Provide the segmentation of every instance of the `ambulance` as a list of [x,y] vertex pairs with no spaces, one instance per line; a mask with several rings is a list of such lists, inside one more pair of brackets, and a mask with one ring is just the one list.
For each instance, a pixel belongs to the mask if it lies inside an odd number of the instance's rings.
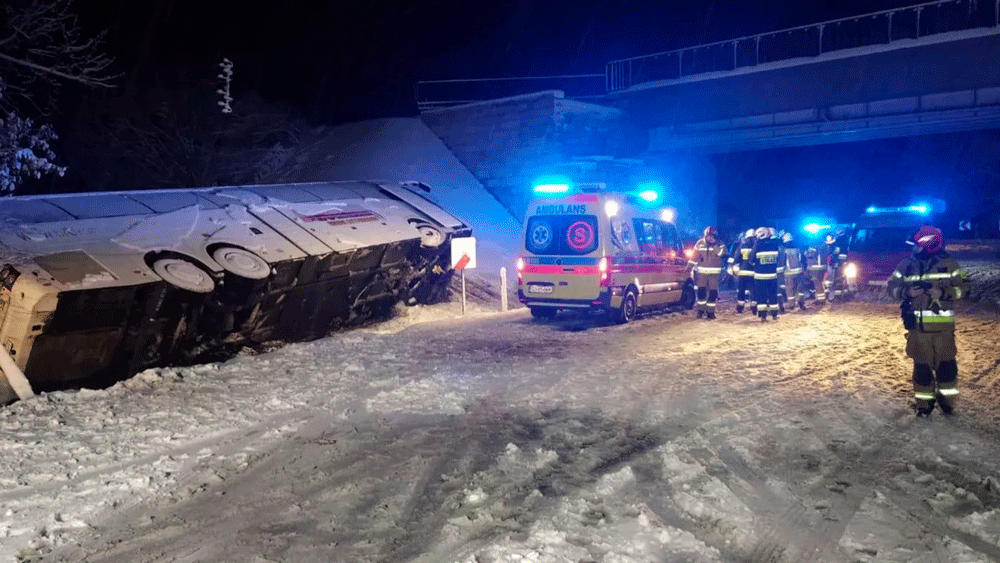
[[695,290],[680,237],[674,223],[676,211],[662,204],[662,188],[654,184],[639,185],[634,192],[607,192],[604,184],[574,184],[568,180],[536,184],[534,190],[536,197],[529,205],[522,231],[523,253],[517,260],[518,297],[535,318],[553,318],[560,309],[608,313],[617,323],[628,323],[639,311],[678,305],[690,310],[695,302]]

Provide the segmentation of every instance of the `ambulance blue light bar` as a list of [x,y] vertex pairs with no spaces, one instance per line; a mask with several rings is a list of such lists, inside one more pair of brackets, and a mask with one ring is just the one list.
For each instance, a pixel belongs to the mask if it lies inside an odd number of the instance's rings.
[[564,194],[570,192],[570,186],[567,184],[541,184],[534,186],[534,191],[535,193],[552,195],[550,194]]
[[540,195],[549,196],[561,195],[569,193],[573,190],[573,185],[571,179],[565,176],[555,175],[551,175],[538,178],[533,183],[533,192]]

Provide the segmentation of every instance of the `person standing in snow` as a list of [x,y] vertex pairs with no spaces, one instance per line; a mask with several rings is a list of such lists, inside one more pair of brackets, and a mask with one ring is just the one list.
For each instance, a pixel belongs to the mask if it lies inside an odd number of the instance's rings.
[[896,268],[888,282],[888,291],[893,298],[902,300],[901,315],[907,334],[906,354],[914,361],[912,374],[916,415],[922,417],[930,415],[937,401],[945,414],[952,414],[957,402],[958,386],[957,348],[955,338],[954,302],[962,298],[967,292],[967,277],[956,261],[945,252],[943,236],[940,230],[932,226],[923,226],[914,237],[915,246],[913,255],[903,260]]
[[832,305],[836,301],[843,299],[843,269],[847,258],[846,251],[839,243],[837,234],[833,231],[826,234],[825,240],[826,244],[824,248],[823,254],[826,265],[826,275],[823,284],[823,289],[826,294],[826,299]]
[[786,232],[782,238],[782,245],[785,258],[784,264],[785,268],[784,272],[785,284],[784,291],[789,303],[789,310],[794,309],[796,302],[800,310],[805,309],[806,283],[803,266],[804,262],[804,253],[798,246],[791,233]]
[[748,229],[741,237],[737,247],[728,260],[731,275],[737,277],[737,301],[736,312],[742,314],[748,300],[752,315],[757,315],[757,306],[752,296],[753,280],[754,272],[750,262],[750,255],[753,249],[755,241],[754,237],[755,233],[753,229]]
[[827,268],[825,260],[825,247],[822,241],[817,241],[810,244],[806,251],[806,269],[808,277],[812,282],[813,287],[815,294],[815,305],[820,306],[826,302],[826,294],[824,288],[824,278]]
[[778,280],[777,269],[780,263],[780,246],[777,238],[771,238],[768,227],[759,227],[756,232],[756,243],[751,251],[750,262],[753,266],[754,297],[757,307],[758,315],[762,321],[766,321],[769,312],[775,321],[778,317],[779,308],[777,300]]
[[719,286],[719,277],[728,252],[725,244],[718,240],[718,230],[711,225],[705,228],[703,237],[697,241],[694,247],[694,254],[688,265],[694,272],[696,276],[698,318],[705,317],[710,320],[716,318],[716,309]]

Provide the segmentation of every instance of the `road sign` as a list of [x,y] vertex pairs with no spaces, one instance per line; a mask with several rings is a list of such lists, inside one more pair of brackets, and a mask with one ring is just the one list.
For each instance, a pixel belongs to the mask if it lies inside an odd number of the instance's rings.
[[959,230],[962,231],[971,231],[972,229],[972,224],[971,220],[961,220],[963,221],[959,221]]
[[453,269],[458,270],[472,269],[476,268],[476,241],[475,237],[452,238],[451,249],[451,265]]

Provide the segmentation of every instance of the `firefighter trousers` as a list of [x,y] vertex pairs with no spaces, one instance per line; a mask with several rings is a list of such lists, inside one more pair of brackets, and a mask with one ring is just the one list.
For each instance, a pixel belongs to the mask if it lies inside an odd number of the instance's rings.
[[800,308],[804,308],[805,299],[807,295],[807,288],[805,275],[801,272],[792,274],[785,273],[787,299],[791,302],[790,306],[797,302]]
[[756,302],[752,293],[754,280],[752,275],[739,275],[737,278],[737,307],[736,309],[737,313],[742,313],[745,305],[749,302],[749,307],[756,308]]
[[826,299],[825,287],[824,286],[825,269],[817,269],[809,268],[808,274],[813,284],[815,291],[815,301],[820,304],[825,303]]
[[942,410],[949,414],[957,404],[958,393],[957,382],[958,376],[957,359],[957,348],[953,329],[934,332],[925,332],[918,330],[912,330],[907,333],[906,354],[914,361],[912,378],[916,408],[925,412],[932,411],[936,400],[940,403]]
[[697,296],[697,310],[705,313],[710,316],[714,316],[718,299],[719,281],[719,274],[705,274],[700,272],[696,274]]
[[843,300],[843,278],[840,267],[830,267],[827,270],[823,286],[827,298],[830,302]]
[[778,300],[778,282],[776,278],[754,279],[754,298],[757,304],[758,314],[761,318],[765,318],[770,311],[772,317],[777,317],[779,309]]

